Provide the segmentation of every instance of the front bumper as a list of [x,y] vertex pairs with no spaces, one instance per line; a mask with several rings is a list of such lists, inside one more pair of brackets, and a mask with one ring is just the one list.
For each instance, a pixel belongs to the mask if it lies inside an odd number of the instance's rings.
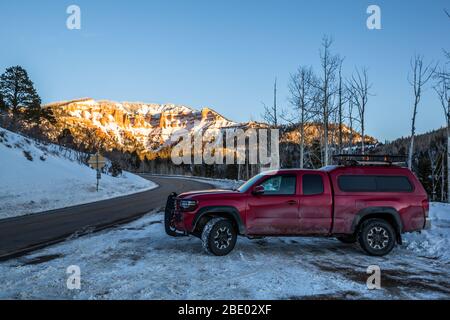
[[428,218],[425,219],[424,230],[429,230],[431,227],[431,220]]
[[193,221],[195,216],[195,212],[184,212],[177,210],[175,210],[174,215],[175,228],[180,231],[187,233],[192,232],[193,226]]

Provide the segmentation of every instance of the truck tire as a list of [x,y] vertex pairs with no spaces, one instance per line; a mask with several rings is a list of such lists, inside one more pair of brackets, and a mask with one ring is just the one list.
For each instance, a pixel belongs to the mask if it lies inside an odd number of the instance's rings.
[[357,238],[356,235],[345,235],[347,236],[343,236],[335,237],[341,242],[347,244],[352,244],[357,242]]
[[359,228],[358,239],[360,245],[363,250],[368,254],[374,256],[383,256],[387,254],[394,248],[396,241],[396,233],[392,225],[388,222],[382,219],[373,218],[375,219],[369,219],[363,222]]
[[233,250],[237,239],[237,233],[235,228],[230,220],[220,217],[212,218],[212,219],[208,221],[202,231],[201,237],[204,250],[208,253],[218,256],[222,256],[226,255]]
[[166,234],[170,236],[175,237],[179,236],[175,228],[173,219],[174,211],[175,208],[174,203],[176,195],[176,193],[171,193],[173,194],[170,194],[167,200],[165,208],[164,222],[165,230]]

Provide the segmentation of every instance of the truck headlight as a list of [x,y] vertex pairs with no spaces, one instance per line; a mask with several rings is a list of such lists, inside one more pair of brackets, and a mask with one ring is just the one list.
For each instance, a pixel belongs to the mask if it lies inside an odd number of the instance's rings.
[[181,200],[179,204],[181,209],[185,211],[194,210],[197,205],[197,201],[193,200]]

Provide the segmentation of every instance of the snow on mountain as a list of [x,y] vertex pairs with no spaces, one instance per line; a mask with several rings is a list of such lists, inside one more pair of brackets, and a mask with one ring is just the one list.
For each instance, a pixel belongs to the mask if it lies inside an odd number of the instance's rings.
[[0,218],[12,217],[74,205],[96,201],[155,188],[156,184],[135,175],[125,172],[121,177],[113,177],[102,173],[99,192],[96,192],[96,171],[81,163],[80,159],[87,155],[52,144],[45,144],[25,137],[0,128]]
[[136,151],[141,155],[148,155],[171,145],[171,138],[173,134],[182,129],[190,131],[211,128],[217,129],[237,126],[239,124],[227,119],[212,109],[204,107],[199,111],[186,106],[171,104],[153,104],[133,102],[116,102],[86,98],[78,100],[54,103],[44,106],[52,109],[58,123],[47,130],[50,138],[56,140],[59,133],[66,128],[70,129],[77,143],[88,140],[89,131],[93,131],[106,150],[117,149],[123,151]]
[[[94,143],[101,146],[103,150],[110,151],[114,149],[124,152],[137,152],[143,159],[144,155],[151,160],[159,156],[167,156],[167,151],[175,142],[170,138],[176,138],[179,131],[183,129],[192,133],[207,129],[227,129],[268,128],[267,124],[256,122],[250,122],[240,123],[231,121],[212,109],[207,107],[197,110],[183,105],[134,102],[116,102],[105,100],[96,100],[89,98],[52,103],[45,106],[52,109],[57,121],[56,125],[49,125],[46,131],[49,138],[55,141],[64,129],[69,129],[74,138],[74,144]],[[299,143],[299,133],[297,125],[281,127],[280,142]],[[307,127],[305,133],[306,143],[311,144],[321,136],[322,124],[318,123],[310,123]],[[350,140],[354,143],[361,143],[362,137],[357,132],[344,126],[343,131],[343,142],[346,146]],[[366,145],[374,145],[377,141],[374,137],[365,136]],[[335,132],[338,127],[334,124],[330,124],[330,132]]]

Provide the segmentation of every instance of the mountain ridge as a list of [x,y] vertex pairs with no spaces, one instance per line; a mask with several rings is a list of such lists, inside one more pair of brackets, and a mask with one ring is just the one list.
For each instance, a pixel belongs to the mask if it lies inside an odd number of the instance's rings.
[[[164,104],[137,102],[119,102],[102,99],[101,101],[86,97],[82,98],[45,104],[43,108],[51,108],[56,119],[56,124],[49,126],[46,131],[49,138],[54,141],[58,140],[65,129],[69,129],[76,145],[83,145],[87,149],[91,148],[102,149],[107,151],[116,150],[123,152],[137,152],[141,158],[146,157],[150,160],[155,159],[160,152],[168,153],[164,149],[170,149],[174,142],[170,140],[175,132],[182,129],[192,132],[197,130],[214,129],[225,129],[269,128],[267,124],[253,121],[245,122],[238,122],[232,121],[210,107],[203,107],[199,110],[182,104]],[[281,132],[281,142],[295,142],[299,135],[296,127],[285,128]],[[306,133],[308,137],[307,141],[312,141],[320,135],[320,124],[315,123],[310,126]],[[353,131],[354,143],[362,140],[357,132]],[[366,137],[367,141],[373,143],[377,140],[371,137]],[[349,137],[349,129],[345,127],[345,134]]]

